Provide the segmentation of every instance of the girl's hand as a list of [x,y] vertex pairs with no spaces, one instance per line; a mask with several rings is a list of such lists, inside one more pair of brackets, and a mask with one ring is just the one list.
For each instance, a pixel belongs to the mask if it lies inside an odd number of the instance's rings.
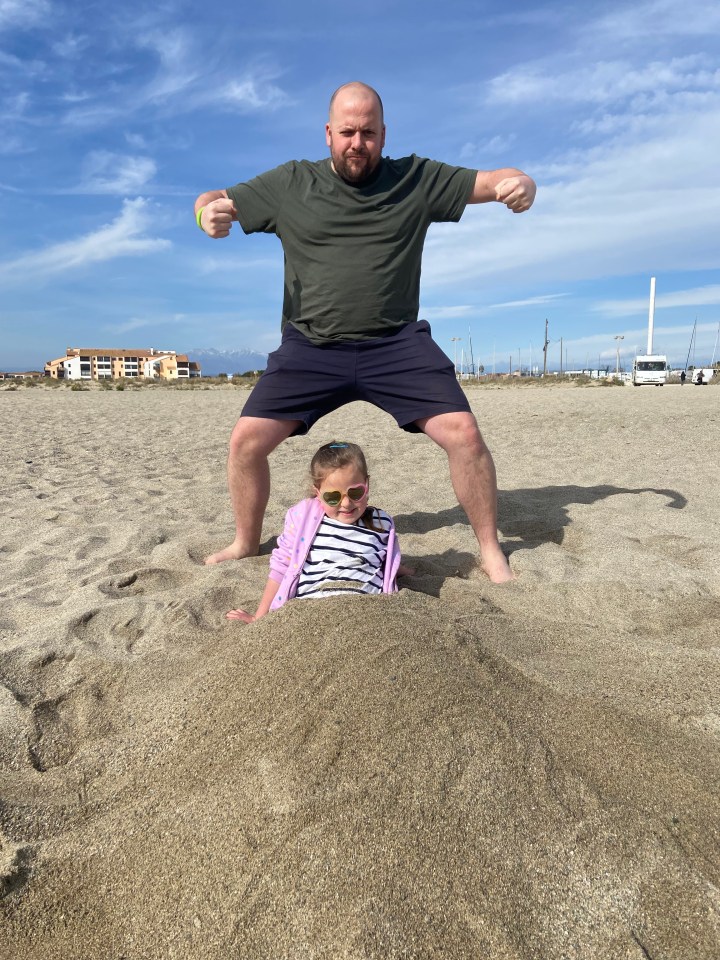
[[401,563],[398,568],[397,575],[400,576],[413,576],[416,572],[414,567],[411,567]]
[[239,620],[245,623],[251,623],[255,621],[257,617],[241,609],[235,609],[226,613],[226,618],[230,620]]

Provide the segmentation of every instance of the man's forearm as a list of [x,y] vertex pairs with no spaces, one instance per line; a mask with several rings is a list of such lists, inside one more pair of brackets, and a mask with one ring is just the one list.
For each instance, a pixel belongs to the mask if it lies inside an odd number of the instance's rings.
[[496,187],[503,180],[511,177],[526,176],[522,171],[516,168],[500,168],[502,169],[484,171],[478,170],[469,201],[471,203],[477,203],[490,202],[496,200]]
[[530,207],[535,200],[536,184],[527,174],[516,168],[502,168],[497,170],[487,171],[477,171],[475,182],[468,201],[469,205],[495,201],[503,203],[514,212],[522,212]]

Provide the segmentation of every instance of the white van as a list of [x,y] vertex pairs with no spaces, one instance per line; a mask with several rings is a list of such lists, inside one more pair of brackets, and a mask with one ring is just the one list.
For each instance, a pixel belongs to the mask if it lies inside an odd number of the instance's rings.
[[647,385],[664,385],[669,375],[669,370],[666,355],[637,355],[633,360],[632,381],[634,386]]

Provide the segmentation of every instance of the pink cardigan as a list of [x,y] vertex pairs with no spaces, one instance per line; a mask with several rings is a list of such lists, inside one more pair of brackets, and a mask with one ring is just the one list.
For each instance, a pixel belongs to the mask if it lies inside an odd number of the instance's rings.
[[[283,531],[271,556],[269,578],[279,583],[279,588],[270,606],[270,610],[276,610],[297,594],[299,577],[315,536],[325,513],[317,498],[308,498],[296,504],[288,510]],[[396,577],[401,558],[394,525],[391,520],[383,578],[383,593],[397,593]]]

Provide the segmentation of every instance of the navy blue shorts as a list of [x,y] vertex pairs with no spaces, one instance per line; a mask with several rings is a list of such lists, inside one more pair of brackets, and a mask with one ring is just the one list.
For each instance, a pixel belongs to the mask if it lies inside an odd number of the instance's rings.
[[453,364],[432,338],[429,323],[422,321],[409,323],[391,336],[363,341],[341,341],[320,346],[313,343],[291,324],[286,325],[280,347],[269,355],[267,368],[248,398],[241,415],[279,420],[297,420],[303,422],[293,435],[306,434],[317,420],[345,404],[355,401],[367,401],[392,415],[400,427],[409,432],[421,432],[414,422],[437,414],[470,410],[468,402],[457,381]]

